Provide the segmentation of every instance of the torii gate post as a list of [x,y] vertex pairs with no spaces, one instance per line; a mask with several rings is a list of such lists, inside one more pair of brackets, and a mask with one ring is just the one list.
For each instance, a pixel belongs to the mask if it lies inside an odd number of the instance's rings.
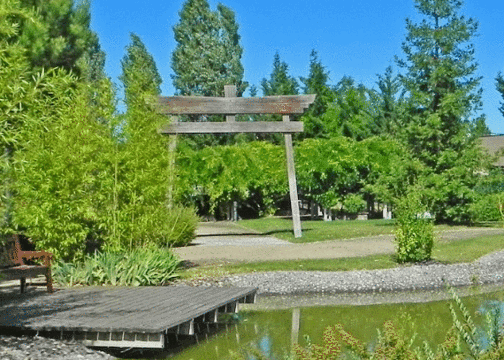
[[[315,95],[275,96],[270,96],[259,98],[242,98],[236,97],[236,86],[227,84],[224,88],[225,97],[182,96],[174,97],[167,97],[159,96],[155,104],[159,113],[170,115],[226,115],[226,122],[173,122],[160,130],[159,133],[173,135],[184,134],[251,133],[284,133],[285,139],[286,155],[292,214],[294,235],[297,238],[302,236],[294,159],[294,154],[292,140],[292,133],[303,132],[303,122],[290,122],[290,114],[302,113],[315,99]],[[266,122],[262,121],[246,122],[236,122],[235,114],[282,114],[283,122]],[[174,141],[171,146],[174,147]]]

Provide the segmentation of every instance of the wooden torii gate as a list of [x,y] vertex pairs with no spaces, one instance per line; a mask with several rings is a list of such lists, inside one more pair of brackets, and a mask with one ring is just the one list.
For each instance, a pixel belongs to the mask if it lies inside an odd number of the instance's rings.
[[[226,115],[226,122],[181,122],[175,121],[160,129],[160,133],[172,135],[183,134],[207,134],[230,133],[283,133],[285,137],[288,176],[293,223],[294,237],[302,237],[294,159],[292,140],[292,133],[298,133],[303,132],[303,123],[297,121],[291,122],[289,114],[301,114],[315,99],[315,95],[277,96],[270,96],[258,98],[246,98],[236,97],[236,86],[227,84],[224,88],[226,97],[179,96],[173,97],[159,96],[155,105],[158,113],[169,115]],[[283,114],[283,122],[266,122],[262,121],[236,122],[235,118],[236,114]]]

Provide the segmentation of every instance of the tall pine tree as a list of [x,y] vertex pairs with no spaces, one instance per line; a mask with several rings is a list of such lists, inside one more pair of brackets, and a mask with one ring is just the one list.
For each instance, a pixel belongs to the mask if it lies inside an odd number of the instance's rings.
[[322,115],[321,119],[325,129],[324,136],[329,138],[342,135],[357,140],[361,140],[371,136],[376,108],[372,100],[373,91],[368,89],[362,84],[356,85],[354,79],[345,75],[333,89],[334,95],[334,101],[328,107],[327,111]]
[[334,99],[334,93],[330,88],[328,84],[329,78],[329,73],[322,64],[316,51],[312,50],[310,57],[310,64],[308,78],[300,77],[300,80],[303,85],[303,94],[316,94],[315,102],[310,106],[308,110],[301,118],[304,123],[305,129],[303,133],[299,134],[298,138],[311,138],[324,137],[326,129],[322,120],[321,116],[326,112],[329,105]]
[[21,25],[19,35],[20,44],[27,49],[29,58],[34,69],[59,67],[69,70],[80,76],[89,66],[90,61],[94,58],[105,56],[99,47],[97,35],[90,28],[90,4],[88,0],[80,1],[76,4],[73,0],[47,1],[42,0],[21,0],[22,6],[28,10],[35,9],[41,18],[41,24],[35,24],[29,21],[24,21]]
[[404,126],[403,120],[404,98],[404,92],[400,77],[397,75],[394,76],[392,67],[390,66],[386,68],[384,75],[378,75],[378,79],[377,84],[379,91],[377,94],[378,98],[378,105],[377,116],[374,121],[374,132],[377,134],[387,134],[395,137]]
[[180,22],[174,26],[173,30],[177,45],[172,54],[173,84],[179,95],[224,96],[224,85],[236,85],[239,97],[245,90],[248,84],[242,80],[244,71],[241,61],[243,50],[240,44],[240,37],[238,33],[238,27],[233,11],[220,3],[216,11],[211,11],[207,0],[186,0],[180,12]]
[[297,95],[299,90],[299,85],[294,77],[291,77],[288,73],[288,67],[287,63],[280,60],[280,56],[277,51],[274,56],[273,65],[273,69],[269,79],[263,78],[261,85],[262,90],[264,96],[281,95]]
[[407,72],[403,78],[405,89],[409,92],[410,102],[409,111],[410,115],[406,130],[407,142],[419,159],[436,172],[440,172],[451,167],[451,160],[447,159],[446,152],[451,152],[455,156],[468,147],[468,123],[477,122],[473,115],[481,106],[481,91],[479,84],[481,77],[475,76],[477,65],[474,58],[474,46],[470,41],[477,34],[478,22],[471,18],[467,19],[459,14],[463,3],[459,0],[414,0],[416,9],[424,18],[421,23],[415,24],[410,19],[406,19],[407,37],[402,47],[407,59],[397,61]]
[[475,196],[473,189],[477,180],[477,173],[483,170],[484,162],[475,140],[480,133],[471,130],[484,128],[484,117],[476,117],[481,105],[480,77],[476,76],[477,66],[474,56],[474,46],[470,41],[477,34],[478,22],[471,18],[466,18],[460,14],[463,2],[459,0],[414,0],[415,7],[424,18],[418,25],[409,19],[406,20],[407,35],[402,47],[405,55],[405,60],[398,60],[398,64],[406,70],[403,83],[408,95],[407,116],[403,138],[414,156],[423,164],[424,168],[418,180],[417,189],[424,189],[424,197],[437,221],[446,222],[468,222],[470,218],[468,208]]

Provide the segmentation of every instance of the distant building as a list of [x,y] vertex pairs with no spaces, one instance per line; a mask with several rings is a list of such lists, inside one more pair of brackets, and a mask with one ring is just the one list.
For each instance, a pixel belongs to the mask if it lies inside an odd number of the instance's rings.
[[[502,151],[504,148],[504,135],[494,135],[484,136],[480,138],[482,141],[482,146],[487,149],[490,155],[495,155],[498,151]],[[498,159],[494,164],[495,166],[504,167],[504,155],[501,155]]]

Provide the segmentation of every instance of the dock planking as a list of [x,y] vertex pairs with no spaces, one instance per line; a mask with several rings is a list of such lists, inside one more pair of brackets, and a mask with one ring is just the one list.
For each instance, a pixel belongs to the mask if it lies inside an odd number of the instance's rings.
[[86,287],[59,291],[53,294],[47,294],[31,291],[24,295],[0,293],[0,328],[7,331],[11,329],[36,331],[42,333],[60,333],[61,337],[77,339],[89,346],[139,348],[164,348],[167,334],[195,335],[195,325],[217,323],[219,314],[238,312],[238,303],[254,303],[257,288],[240,288],[232,287],[226,288],[206,287],[168,286],[166,287]]

